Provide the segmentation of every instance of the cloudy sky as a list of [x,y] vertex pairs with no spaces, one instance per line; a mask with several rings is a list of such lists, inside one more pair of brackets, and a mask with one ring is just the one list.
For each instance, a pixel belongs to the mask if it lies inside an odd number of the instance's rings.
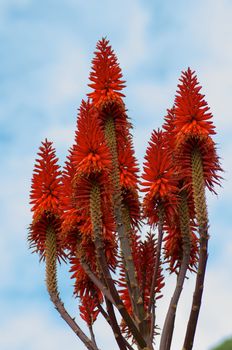
[[[29,253],[27,241],[27,230],[31,217],[28,201],[30,181],[36,153],[41,141],[46,137],[54,142],[62,166],[65,159],[66,153],[73,140],[77,109],[88,90],[87,85],[92,56],[97,40],[107,35],[118,57],[127,84],[125,101],[134,125],[136,154],[141,162],[151,130],[161,125],[166,109],[172,106],[178,80],[182,71],[189,66],[196,71],[213,114],[217,132],[216,140],[223,168],[225,169],[223,187],[218,190],[218,196],[208,195],[210,223],[210,253],[203,302],[194,349],[206,350],[232,334],[231,325],[232,301],[232,238],[230,226],[232,186],[231,170],[232,166],[232,117],[230,108],[232,88],[232,48],[231,44],[232,30],[232,2],[228,0],[197,0],[193,1],[175,0],[156,0],[152,1],[138,0],[99,1],[61,0],[0,0],[0,149],[1,165],[0,180],[1,186],[0,197],[1,226],[0,241],[0,348],[4,350],[75,349],[85,349],[60,319],[50,302],[44,286],[44,266],[38,262],[38,257]],[[191,277],[187,282],[179,309],[172,350],[181,348],[191,297],[193,283]],[[72,297],[72,287],[67,268],[62,268],[60,275],[62,295],[71,313],[79,319],[75,301]],[[95,327],[99,337],[99,344],[102,349],[112,349],[110,329],[100,320]],[[158,322],[161,326],[168,303],[168,297],[173,289],[174,281],[170,280],[165,289],[167,297],[160,301]]]

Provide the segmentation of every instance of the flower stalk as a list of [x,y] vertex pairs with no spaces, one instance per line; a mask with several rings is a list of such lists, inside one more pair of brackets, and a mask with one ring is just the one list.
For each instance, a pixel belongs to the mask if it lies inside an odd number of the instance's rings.
[[171,346],[172,339],[174,328],[175,322],[175,318],[178,304],[183,287],[190,260],[191,240],[190,218],[187,200],[187,195],[186,191],[182,190],[180,194],[181,199],[179,207],[179,215],[180,227],[182,239],[182,259],[180,267],[177,278],[176,286],[174,292],[170,301],[169,307],[167,312],[161,337],[160,346],[160,350],[169,350]]
[[184,343],[183,350],[191,350],[193,346],[194,338],[196,330],[198,318],[200,310],[204,286],[204,281],[208,256],[208,241],[209,237],[208,232],[208,218],[206,201],[204,176],[202,162],[202,158],[199,149],[195,148],[192,153],[192,179],[193,195],[195,207],[198,226],[198,230],[200,238],[200,245],[199,260],[196,279],[195,288],[193,296],[192,305],[187,327]]

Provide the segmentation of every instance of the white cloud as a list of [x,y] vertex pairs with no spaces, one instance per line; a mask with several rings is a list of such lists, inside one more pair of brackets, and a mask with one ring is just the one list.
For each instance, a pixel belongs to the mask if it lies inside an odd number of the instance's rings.
[[0,332],[0,345],[3,350],[24,349],[39,350],[41,349],[62,350],[66,348],[73,350],[78,347],[80,350],[84,350],[84,346],[80,346],[74,335],[70,337],[70,331],[64,327],[55,325],[53,320],[49,317],[48,313],[32,307],[31,311],[27,310],[21,311],[20,314],[15,313],[10,319],[6,320],[4,324],[1,325]]
[[124,28],[124,34],[120,43],[119,49],[118,51],[119,55],[120,63],[127,74],[132,71],[143,63],[148,57],[149,53],[148,30],[148,26],[151,20],[151,16],[148,11],[139,1],[131,1],[123,2],[122,0],[122,4],[118,7],[123,9],[124,14],[127,14],[122,25]]

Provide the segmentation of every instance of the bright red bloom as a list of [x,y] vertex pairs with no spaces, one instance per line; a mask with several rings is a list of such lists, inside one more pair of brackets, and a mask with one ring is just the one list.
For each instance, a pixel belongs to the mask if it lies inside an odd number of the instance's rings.
[[167,109],[167,114],[164,118],[164,122],[162,126],[166,135],[169,149],[174,162],[175,162],[175,157],[174,150],[176,146],[175,133],[175,131],[176,127],[174,122],[175,120],[175,111],[174,107],[170,109]]
[[215,134],[215,128],[211,120],[212,116],[207,103],[204,99],[204,95],[200,94],[201,87],[198,82],[195,73],[188,68],[188,70],[182,74],[175,101],[174,115],[172,123],[175,125],[173,132],[175,140],[175,154],[178,164],[187,184],[191,184],[191,171],[192,151],[197,148],[201,154],[205,182],[208,188],[213,191],[214,184],[219,184],[221,177],[217,173],[222,170],[219,163],[219,159],[216,152],[216,146],[211,136]]
[[38,220],[40,215],[44,213],[45,211],[53,213],[55,216],[60,214],[59,202],[59,198],[61,187],[61,173],[59,165],[57,164],[58,160],[55,155],[55,151],[52,147],[52,143],[45,140],[40,148],[40,152],[37,153],[41,158],[36,160],[32,182],[31,192],[30,197],[31,201],[30,202],[33,206],[31,210],[33,211],[33,220],[36,221]]
[[[86,273],[82,267],[78,258],[72,258],[71,261],[72,266],[70,271],[74,274],[70,277],[75,279],[74,290],[74,295],[80,298],[81,301],[80,310],[81,317],[85,320],[88,325],[91,325],[96,319],[98,315],[97,305],[103,302],[103,297],[101,291],[95,286]],[[91,263],[89,260],[87,264],[90,264],[92,272],[96,273],[96,266],[93,260],[95,256],[94,251],[94,247],[92,250],[92,254]],[[88,250],[89,252],[89,247]]]
[[31,244],[31,247],[35,247],[35,251],[38,251],[44,258],[46,234],[46,231],[49,226],[52,226],[57,235],[58,255],[62,256],[63,255],[60,241],[58,236],[61,224],[61,216],[62,212],[60,208],[61,182],[61,173],[59,165],[57,164],[58,160],[56,157],[54,148],[52,148],[52,143],[45,140],[40,148],[39,157],[36,162],[32,179],[32,183],[30,196],[33,214],[33,220],[30,229],[29,240]]
[[[169,265],[170,273],[178,273],[179,271],[183,255],[183,242],[181,232],[178,226],[166,227],[167,233],[166,237],[164,239],[165,245],[164,243],[164,248],[165,260]],[[198,260],[198,254],[199,250],[198,245],[198,240],[193,227],[191,233],[191,239],[190,260],[188,266],[188,270],[195,272]]]
[[[153,234],[148,234],[143,243],[138,234],[134,233],[131,237],[132,241],[132,253],[137,275],[137,276],[143,304],[146,311],[150,302],[151,283],[154,272],[156,261],[157,243],[155,239]],[[119,284],[121,288],[119,292],[121,297],[128,312],[132,315],[132,307],[131,303],[130,296],[126,283],[125,270],[123,264],[121,267],[121,276]],[[164,285],[164,278],[162,274],[161,261],[160,263],[155,288],[156,300],[163,296],[161,294],[161,291]],[[128,339],[131,335],[124,322],[121,323],[122,331],[127,335]]]
[[80,314],[81,318],[86,322],[88,326],[91,326],[96,320],[99,313],[99,311],[98,306],[99,302],[96,297],[90,296],[91,295],[86,295],[81,298],[81,305],[79,306]]
[[104,38],[97,43],[97,51],[95,51],[95,56],[92,62],[92,71],[90,74],[90,78],[91,84],[88,85],[95,90],[87,95],[92,99],[95,106],[99,106],[107,103],[113,101],[119,101],[121,104],[121,98],[125,96],[120,92],[125,86],[124,84],[125,82],[122,78],[121,70],[118,63],[117,58],[114,52],[109,44],[109,41]]
[[139,169],[137,161],[134,155],[134,150],[133,150],[131,142],[127,142],[126,144],[118,144],[118,161],[119,165],[120,179],[121,187],[128,190],[133,189],[137,189],[138,187],[138,175]]
[[185,141],[190,137],[202,138],[207,139],[211,135],[215,134],[214,128],[212,121],[211,122],[212,115],[209,111],[208,103],[204,100],[204,96],[199,92],[201,89],[201,85],[200,87],[195,74],[189,67],[187,71],[182,73],[180,80],[181,84],[178,85],[179,91],[178,89],[177,94],[175,100],[175,118],[174,122],[176,127],[176,137],[178,146]]
[[78,123],[78,130],[76,134],[76,146],[73,152],[73,161],[76,168],[76,175],[84,175],[88,176],[93,173],[109,172],[111,168],[111,156],[107,146],[106,146],[104,134],[102,128],[101,128],[97,110],[88,102],[82,101]]
[[[88,325],[92,324],[96,319],[98,315],[97,305],[103,302],[103,297],[101,292],[93,283],[88,276],[84,270],[81,265],[80,259],[75,256],[70,260],[71,264],[71,270],[72,274],[71,278],[75,279],[74,290],[74,295],[81,298],[81,303],[80,309],[81,317],[86,321]],[[83,257],[84,261],[87,262],[91,270],[98,276],[98,272],[97,268],[95,250],[95,246],[90,236],[81,236],[79,243],[78,253],[80,257]],[[103,242],[104,246],[104,250],[106,257],[107,262],[111,270],[115,271],[117,259],[117,254],[116,247],[113,242],[108,231],[108,233],[103,235],[105,236]]]
[[128,135],[128,139],[123,143],[119,142],[118,145],[118,156],[119,172],[121,189],[122,201],[123,206],[128,209],[131,222],[132,225],[138,227],[141,218],[140,207],[140,203],[138,193],[138,188],[139,180],[138,175],[139,169],[137,161],[135,157],[132,142],[130,135]]
[[150,223],[153,224],[157,223],[158,219],[158,210],[160,205],[164,207],[166,220],[172,220],[172,217],[176,209],[178,191],[176,173],[173,164],[172,158],[169,151],[167,138],[165,133],[159,130],[153,132],[150,142],[145,155],[144,172],[142,176],[144,180],[141,185],[145,188],[141,190],[146,193],[143,204],[144,206],[144,213],[148,218]]
[[76,171],[73,160],[73,153],[76,148],[76,144],[69,150],[69,154],[65,163],[65,166],[63,170],[62,177],[62,186],[61,207],[63,211],[62,216],[62,223],[61,236],[64,244],[66,248],[72,252],[76,251],[77,240],[80,234],[79,229],[81,223],[85,221],[85,219],[78,209],[75,204],[74,191],[73,182]]

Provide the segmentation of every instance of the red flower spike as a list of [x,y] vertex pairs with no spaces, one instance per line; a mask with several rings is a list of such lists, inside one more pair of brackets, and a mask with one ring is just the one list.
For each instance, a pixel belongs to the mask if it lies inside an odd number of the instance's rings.
[[[165,260],[169,265],[170,274],[174,272],[178,274],[180,268],[181,262],[183,255],[182,242],[182,238],[180,229],[177,225],[173,227],[166,227],[167,234],[163,241],[165,242],[164,247]],[[194,226],[192,227],[191,240],[190,260],[189,262],[188,269],[195,273],[198,260],[198,250],[199,252],[198,244],[198,240],[194,231],[195,230]]]
[[122,144],[118,143],[118,159],[120,175],[120,179],[121,187],[128,190],[134,190],[138,188],[138,175],[139,169],[138,164],[134,155],[134,150],[133,150],[131,142],[129,142]]
[[162,126],[166,135],[169,149],[172,154],[172,158],[174,159],[174,157],[173,150],[174,150],[176,145],[175,140],[175,131],[176,127],[174,122],[175,120],[175,109],[174,107],[171,109],[167,109],[167,114],[164,118],[164,123]]
[[62,216],[62,228],[61,233],[62,239],[66,248],[71,250],[76,249],[76,241],[78,233],[78,227],[80,223],[83,218],[75,206],[74,199],[73,188],[73,184],[72,184],[76,170],[74,165],[73,158],[73,153],[75,149],[76,145],[74,145],[69,151],[69,155],[66,162],[65,161],[65,166],[63,170],[62,179],[62,190],[61,203],[61,207],[63,211]]
[[79,306],[80,314],[81,318],[86,322],[88,326],[91,326],[96,320],[99,313],[99,311],[97,307],[99,303],[99,302],[96,297],[90,296],[91,295],[86,295],[81,298],[81,305]]
[[104,38],[97,43],[97,49],[95,52],[95,56],[92,62],[92,71],[89,78],[90,78],[91,84],[88,85],[95,90],[87,95],[92,99],[95,106],[101,106],[109,102],[117,100],[121,104],[121,98],[125,96],[120,92],[125,86],[124,84],[125,82],[122,78],[121,70],[118,63],[117,58],[114,52],[109,44],[109,41]]
[[[75,279],[74,290],[74,295],[78,297],[82,298],[87,295],[92,296],[96,296],[100,304],[102,301],[102,295],[101,291],[97,288],[89,278],[82,267],[78,258],[71,258],[70,263],[71,261],[71,267],[70,272],[72,272],[73,273],[71,277],[73,279]],[[93,249],[92,254],[91,261],[88,261],[88,265],[89,263],[93,272],[96,272],[96,265],[94,261],[93,262],[93,258],[95,259],[94,251]]]
[[175,100],[175,113],[176,117],[174,123],[176,127],[176,131],[177,145],[179,145],[187,140],[189,136],[203,139],[201,138],[207,139],[211,135],[215,134],[214,128],[212,121],[211,122],[212,115],[209,111],[208,103],[204,99],[204,95],[200,94],[201,86],[199,86],[195,72],[188,68],[187,72],[182,72],[182,75],[180,79],[181,84],[178,85],[179,91],[178,89],[177,94]]
[[216,151],[216,146],[211,136],[215,134],[215,128],[211,120],[212,116],[207,103],[204,99],[204,95],[200,94],[201,87],[198,82],[195,73],[188,68],[188,70],[182,74],[175,101],[175,117],[173,122],[175,126],[174,130],[175,138],[175,148],[176,159],[187,184],[191,184],[191,155],[193,149],[198,149],[201,153],[203,168],[205,182],[207,187],[214,192],[214,184],[220,184],[221,176],[218,175],[218,172],[222,171]]
[[61,185],[61,172],[59,169],[58,160],[55,155],[55,151],[52,147],[52,143],[45,140],[40,148],[40,152],[38,154],[40,158],[36,160],[36,162],[32,179],[32,183],[30,197],[30,204],[32,204],[33,220],[30,229],[29,239],[31,246],[35,248],[35,251],[39,252],[42,258],[44,258],[45,248],[46,231],[49,225],[53,227],[57,235],[58,257],[62,257],[63,255],[61,244],[58,236],[60,231],[61,223],[61,216],[62,212],[60,207]]
[[77,144],[73,153],[73,161],[76,168],[76,175],[83,175],[88,176],[91,174],[96,173],[109,172],[111,168],[111,156],[107,146],[106,146],[104,134],[100,125],[98,114],[97,110],[91,106],[89,102],[85,103],[83,100],[78,121],[78,130],[76,134],[76,142]]
[[[156,260],[156,241],[153,234],[148,234],[144,242],[141,241],[138,234],[134,233],[132,236],[132,248],[133,260],[135,264],[139,285],[145,310],[147,310],[149,304],[150,296],[150,292],[151,282],[154,271]],[[132,308],[130,300],[129,292],[127,288],[124,268],[122,263],[121,268],[120,288],[120,295],[128,312],[132,315]],[[155,288],[156,300],[163,296],[160,294],[162,289],[164,285],[164,278],[162,274],[161,262],[160,264]],[[121,325],[123,333],[125,333],[127,338],[131,338],[131,333],[123,321]]]
[[144,172],[142,176],[144,180],[142,183],[143,188],[142,191],[146,193],[143,204],[144,208],[144,213],[148,218],[150,223],[153,224],[157,223],[158,219],[158,209],[159,205],[163,205],[165,212],[165,218],[167,221],[171,221],[176,209],[178,198],[178,191],[176,174],[168,147],[168,141],[165,133],[159,130],[153,132],[150,142],[146,152],[144,167]]

